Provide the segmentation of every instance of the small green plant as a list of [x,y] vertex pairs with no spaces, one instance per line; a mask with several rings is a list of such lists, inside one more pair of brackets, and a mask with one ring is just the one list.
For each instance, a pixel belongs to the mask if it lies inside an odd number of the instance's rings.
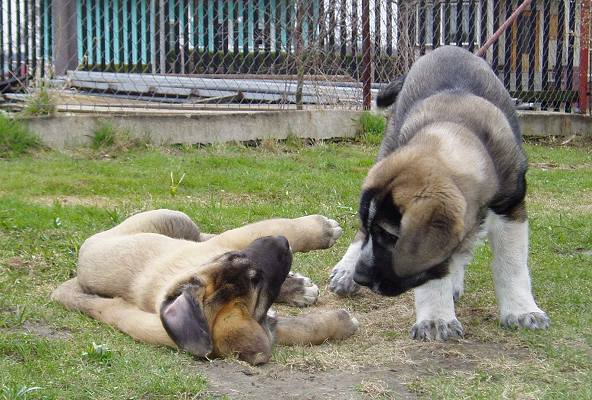
[[122,153],[131,150],[132,148],[145,147],[149,144],[149,139],[147,136],[143,138],[135,138],[129,130],[120,128],[115,126],[109,122],[102,122],[94,132],[91,138],[91,148],[95,150],[99,150],[112,153]]
[[359,142],[373,145],[377,145],[381,143],[386,125],[386,120],[384,116],[369,112],[363,112],[359,120],[358,131],[357,137]]
[[113,358],[113,352],[104,344],[97,344],[93,341],[92,344],[88,346],[87,351],[83,352],[82,355],[89,360],[96,362],[107,364],[110,363]]
[[8,400],[27,399],[27,394],[42,389],[39,387],[29,387],[23,386],[19,388],[3,385],[0,394],[0,400]]
[[49,116],[55,114],[56,110],[56,102],[54,97],[50,93],[45,86],[46,85],[41,85],[38,91],[32,93],[28,98],[22,113],[25,116]]
[[0,158],[12,158],[16,156],[21,155],[30,151],[41,147],[41,143],[40,139],[19,121],[4,115],[0,113]]
[[186,174],[184,173],[178,181],[179,182],[175,182],[174,176],[172,170],[170,176],[171,180],[171,184],[169,188],[169,189],[171,196],[176,196],[178,187],[179,187],[184,178]]

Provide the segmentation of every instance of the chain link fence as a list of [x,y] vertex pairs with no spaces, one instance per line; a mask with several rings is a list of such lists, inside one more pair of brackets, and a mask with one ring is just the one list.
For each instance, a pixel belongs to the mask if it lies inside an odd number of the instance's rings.
[[[393,78],[406,72],[416,58],[438,46],[450,44],[476,51],[485,44],[520,5],[521,1],[501,0],[460,1],[298,0],[0,0],[0,88],[6,101],[15,102],[22,95],[6,93],[25,89],[35,83],[48,82],[57,90],[59,109],[89,111],[112,107],[173,109],[232,108],[262,109],[321,108],[359,109],[367,107],[379,88]],[[483,54],[522,108],[576,112],[588,112],[589,18],[590,0],[533,0]]]

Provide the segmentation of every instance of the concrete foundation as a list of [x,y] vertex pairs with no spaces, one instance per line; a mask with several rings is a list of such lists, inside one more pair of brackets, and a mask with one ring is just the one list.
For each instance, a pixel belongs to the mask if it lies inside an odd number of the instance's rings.
[[153,144],[204,144],[234,141],[244,141],[273,138],[284,139],[291,135],[303,138],[326,139],[340,137],[355,137],[360,112],[344,111],[277,111],[261,112],[229,111],[227,112],[206,112],[168,115],[135,114],[93,115],[89,114],[69,115],[60,115],[52,117],[28,119],[27,123],[30,129],[39,135],[44,143],[51,148],[60,149],[88,144],[96,129],[103,124],[109,123],[116,127],[129,131],[132,135],[140,137],[148,136]]
[[[132,134],[139,137],[149,136],[153,144],[203,144],[233,141],[244,141],[273,138],[284,139],[291,135],[304,138],[324,139],[355,136],[361,112],[340,110],[328,111],[290,111],[208,111],[167,114],[157,114],[153,112],[144,112],[136,113],[124,112],[99,115],[94,114],[58,115],[54,117],[28,119],[27,123],[30,129],[39,135],[44,143],[52,148],[60,149],[88,144],[96,129],[107,122]],[[519,112],[520,122],[524,136],[551,136],[592,135],[592,118],[588,116],[569,114],[541,112]]]

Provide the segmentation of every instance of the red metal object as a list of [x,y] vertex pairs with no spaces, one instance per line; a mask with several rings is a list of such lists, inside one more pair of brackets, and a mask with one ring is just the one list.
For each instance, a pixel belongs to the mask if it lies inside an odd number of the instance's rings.
[[505,30],[509,27],[531,2],[531,0],[526,0],[522,2],[522,3],[498,29],[486,42],[485,44],[475,52],[475,55],[482,57],[490,46],[498,39]]
[[589,52],[590,30],[590,9],[592,0],[583,0],[581,5],[580,26],[580,53],[579,76],[579,82],[578,95],[579,109],[580,113],[588,113],[589,105]]
[[372,72],[370,25],[370,7],[369,0],[362,0],[362,68],[363,96],[363,108],[368,111],[371,107],[371,83],[372,77],[371,70]]

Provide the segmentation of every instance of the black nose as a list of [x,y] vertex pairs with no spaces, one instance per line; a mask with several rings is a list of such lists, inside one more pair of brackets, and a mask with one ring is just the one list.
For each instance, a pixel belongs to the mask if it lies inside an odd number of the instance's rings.
[[373,276],[371,272],[372,270],[370,266],[362,262],[358,262],[355,268],[353,278],[355,282],[361,285],[365,286],[369,286],[373,281]]

